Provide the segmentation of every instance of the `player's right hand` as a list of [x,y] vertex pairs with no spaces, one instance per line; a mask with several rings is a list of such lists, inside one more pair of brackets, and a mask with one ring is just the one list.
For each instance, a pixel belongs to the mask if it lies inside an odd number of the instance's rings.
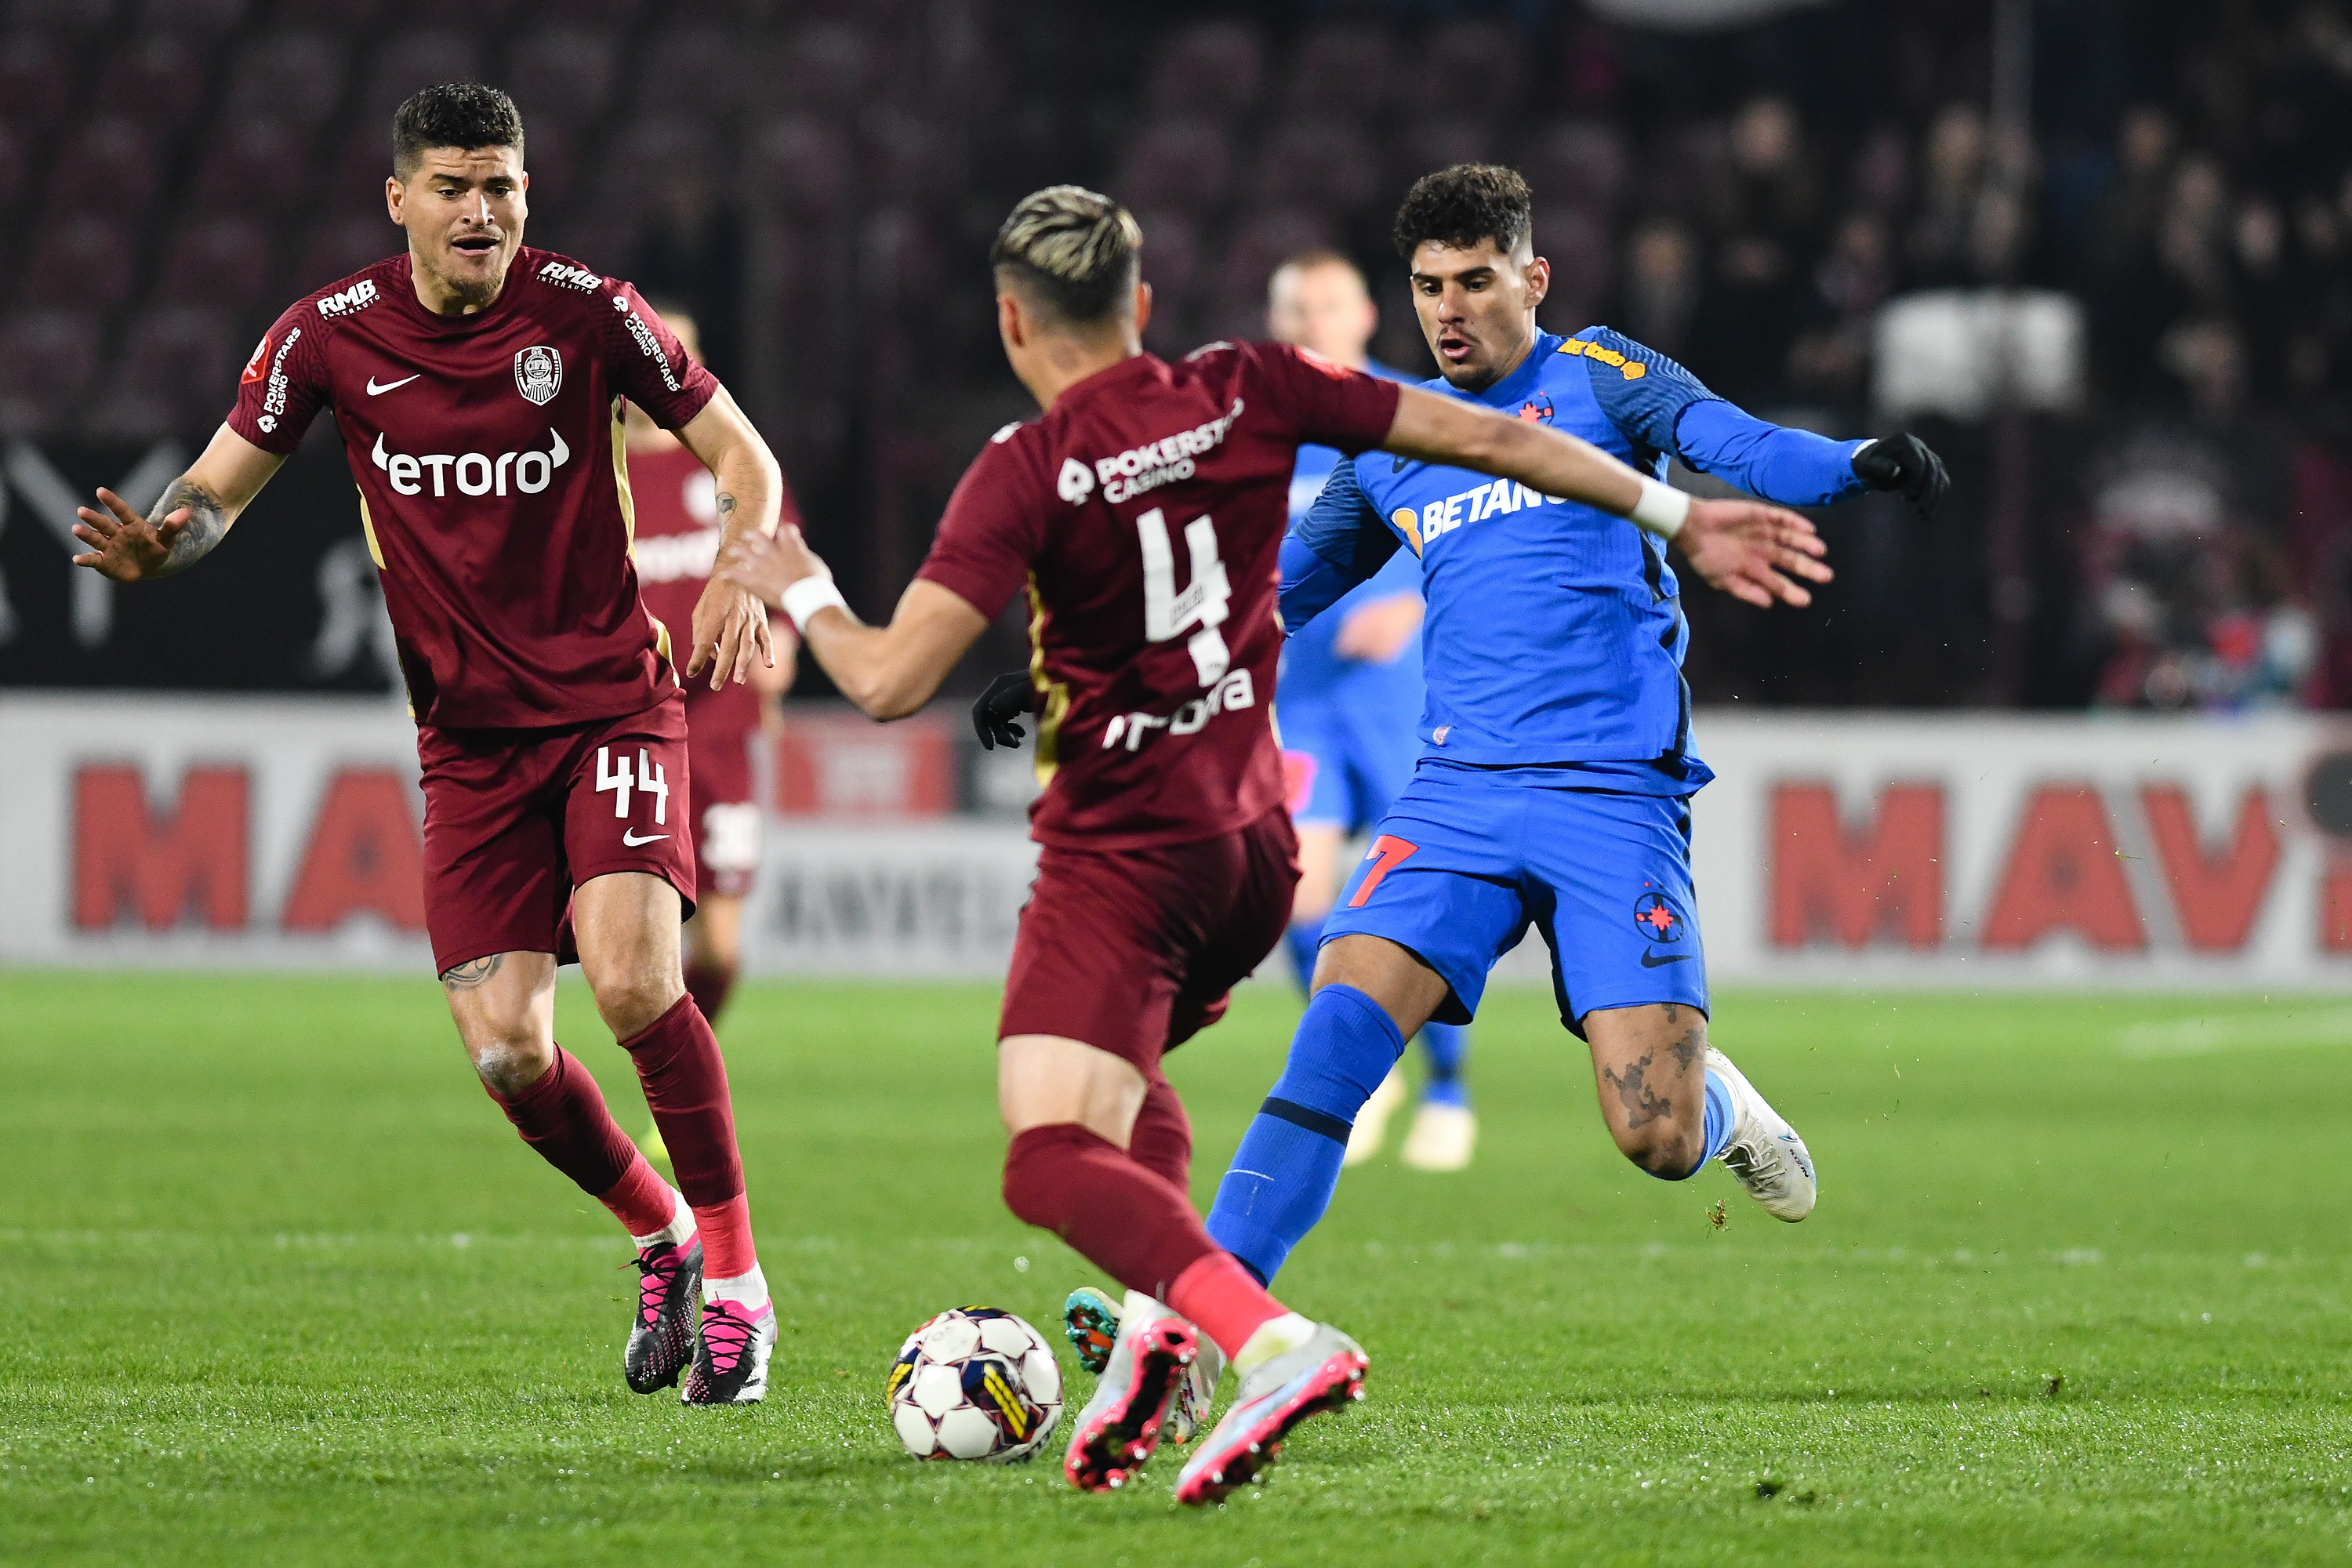
[[1029,672],[1025,669],[1004,673],[994,679],[971,707],[973,727],[984,749],[992,751],[999,746],[1015,750],[1027,731],[1014,720],[1034,711],[1035,694]]
[[1811,593],[1792,576],[1818,583],[1831,582],[1834,573],[1822,560],[1827,549],[1809,518],[1786,509],[1751,500],[1694,500],[1674,542],[1706,583],[1747,603],[1768,609],[1778,602],[1802,608],[1811,604]]
[[89,567],[115,581],[129,583],[159,574],[167,563],[173,546],[190,521],[192,511],[185,506],[166,515],[158,525],[137,513],[115,493],[101,487],[96,493],[106,512],[85,507],[77,509],[79,521],[71,530],[75,537],[93,548],[89,552],[72,556],[73,565]]
[[1907,433],[1872,441],[1853,457],[1851,464],[1857,477],[1873,490],[1899,492],[1916,508],[1923,519],[1931,516],[1949,487],[1949,477],[1940,458],[1916,436]]

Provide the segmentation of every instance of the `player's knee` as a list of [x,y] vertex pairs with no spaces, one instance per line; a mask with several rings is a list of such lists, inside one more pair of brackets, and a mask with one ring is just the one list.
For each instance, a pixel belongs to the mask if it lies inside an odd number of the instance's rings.
[[555,1062],[553,1042],[540,1037],[536,1031],[520,1024],[511,1028],[478,1029],[465,1040],[469,1058],[483,1083],[502,1100],[510,1100],[524,1092],[546,1075]]
[[1651,1175],[1666,1180],[1679,1180],[1690,1174],[1699,1163],[1705,1146],[1704,1125],[1696,1116],[1687,1119],[1662,1114],[1635,1126],[1619,1125],[1612,1128],[1619,1148],[1629,1161]]
[[589,976],[592,993],[601,1016],[618,1039],[626,1040],[652,1026],[683,994],[683,983],[677,973],[650,965],[633,965]]

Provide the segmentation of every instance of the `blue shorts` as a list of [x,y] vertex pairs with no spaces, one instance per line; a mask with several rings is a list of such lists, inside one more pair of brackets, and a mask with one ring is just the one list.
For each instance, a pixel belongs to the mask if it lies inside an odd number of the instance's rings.
[[1351,834],[1377,823],[1411,780],[1422,745],[1417,731],[1418,705],[1402,710],[1389,704],[1296,699],[1281,701],[1277,710],[1293,821],[1298,826],[1332,826]]
[[1381,823],[1371,851],[1355,869],[1323,929],[1323,942],[1351,933],[1383,937],[1415,952],[1447,982],[1453,994],[1435,1015],[1440,1021],[1466,1023],[1476,1010],[1491,966],[1535,924],[1552,953],[1554,986],[1561,1020],[1581,1038],[1583,1016],[1593,1009],[1672,1003],[1708,1011],[1703,948],[1692,893],[1688,797],[1624,794],[1531,782],[1559,775],[1548,770],[1482,769],[1427,758]]

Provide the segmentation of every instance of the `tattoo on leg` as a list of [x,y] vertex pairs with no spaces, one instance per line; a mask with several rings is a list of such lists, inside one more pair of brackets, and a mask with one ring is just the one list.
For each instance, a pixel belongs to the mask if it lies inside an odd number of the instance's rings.
[[1636,1130],[1660,1120],[1672,1120],[1673,1109],[1669,1102],[1659,1098],[1648,1086],[1645,1073],[1654,1061],[1654,1053],[1645,1053],[1626,1069],[1622,1079],[1612,1069],[1603,1069],[1603,1079],[1615,1089],[1626,1114],[1627,1130]]
[[454,991],[476,988],[488,981],[500,968],[505,955],[501,952],[467,961],[443,972],[439,978],[447,989]]
[[1705,1044],[1703,1028],[1694,1027],[1670,1044],[1682,1069],[1686,1071],[1703,1053]]

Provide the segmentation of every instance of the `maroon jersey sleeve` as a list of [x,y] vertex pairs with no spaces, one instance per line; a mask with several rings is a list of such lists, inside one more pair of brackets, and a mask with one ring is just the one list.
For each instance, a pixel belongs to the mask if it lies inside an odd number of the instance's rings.
[[240,375],[236,402],[226,422],[237,435],[263,449],[282,455],[293,452],[329,396],[319,341],[324,328],[307,300],[286,310],[257,346]]
[[719,389],[717,378],[688,354],[682,344],[631,284],[613,280],[617,292],[606,342],[607,366],[614,388],[665,428],[675,432],[700,413]]
[[1013,426],[1001,433],[971,465],[950,498],[929,555],[916,575],[947,588],[992,620],[1021,588],[1043,543],[1043,527],[1049,501],[1033,447],[1034,426]]
[[1350,457],[1381,445],[1393,424],[1400,395],[1399,384],[1351,370],[1309,351],[1285,344],[1255,344],[1249,353],[1244,393],[1296,432],[1302,441],[1333,447]]

